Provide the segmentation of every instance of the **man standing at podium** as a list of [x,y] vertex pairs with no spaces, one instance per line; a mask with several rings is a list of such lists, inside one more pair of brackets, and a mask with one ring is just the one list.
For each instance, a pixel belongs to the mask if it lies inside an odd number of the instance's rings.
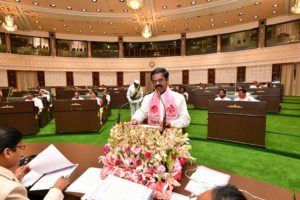
[[135,125],[143,122],[144,119],[148,119],[148,124],[151,125],[161,126],[162,128],[169,127],[183,128],[188,126],[190,122],[190,117],[187,108],[186,102],[182,94],[170,90],[168,82],[169,73],[166,69],[162,68],[157,68],[151,72],[151,79],[153,86],[156,89],[150,94],[145,96],[142,103],[141,107],[132,117],[131,124]]
[[127,93],[126,95],[128,100],[130,104],[131,112],[131,117],[133,116],[136,111],[140,108],[141,102],[143,98],[143,89],[141,88],[139,80],[134,80],[133,84],[130,85],[127,91]]

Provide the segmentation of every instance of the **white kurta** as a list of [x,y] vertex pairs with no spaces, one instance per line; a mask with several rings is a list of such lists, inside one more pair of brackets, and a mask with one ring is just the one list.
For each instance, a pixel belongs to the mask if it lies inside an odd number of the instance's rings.
[[231,101],[231,99],[225,96],[224,98],[218,97],[213,100],[217,101]]
[[[175,100],[176,108],[178,114],[178,118],[174,120],[170,121],[171,127],[182,128],[187,127],[189,124],[191,119],[190,118],[187,108],[186,102],[183,95],[179,93],[173,91],[168,88],[169,92],[173,96]],[[135,113],[131,119],[135,119],[141,123],[143,122],[143,120],[148,118],[148,115],[149,103],[152,98],[154,94],[154,92],[150,94],[145,96],[142,102],[141,108],[135,112]],[[160,118],[161,122],[163,120],[164,112],[164,107],[161,101],[160,102]],[[161,95],[161,98],[164,99],[164,97],[165,93]]]
[[256,102],[260,101],[251,96],[246,96],[246,97],[242,99],[238,97],[233,100],[235,101],[249,101]]
[[128,89],[127,92],[126,96],[128,100],[130,103],[131,112],[131,116],[133,116],[135,112],[139,109],[140,109],[141,102],[143,98],[143,90],[141,87],[139,93],[137,94],[135,99],[131,99],[131,96],[135,93],[136,89],[134,85],[135,84],[131,84]]
[[41,99],[35,97],[31,100],[27,99],[24,101],[33,101],[34,102],[34,106],[37,107],[38,107],[39,111],[39,113],[41,113],[44,107]]

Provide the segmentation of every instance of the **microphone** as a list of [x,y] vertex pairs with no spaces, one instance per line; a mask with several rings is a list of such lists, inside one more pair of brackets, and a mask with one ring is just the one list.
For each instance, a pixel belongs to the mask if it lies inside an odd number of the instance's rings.
[[[162,127],[162,132],[165,130],[166,126],[167,119],[166,118],[166,108],[164,103],[161,97],[161,95],[159,91],[157,91],[157,93],[159,96],[159,98],[162,103],[164,110],[163,120]],[[156,88],[158,87],[160,86],[156,86]]]
[[[123,108],[131,103],[129,102],[127,102],[123,104],[119,107],[119,109],[117,117],[117,121],[116,119],[118,125],[119,123],[120,125],[121,117],[121,112],[122,108]],[[142,101],[144,98],[144,97],[152,93],[152,91],[147,93],[142,97]]]

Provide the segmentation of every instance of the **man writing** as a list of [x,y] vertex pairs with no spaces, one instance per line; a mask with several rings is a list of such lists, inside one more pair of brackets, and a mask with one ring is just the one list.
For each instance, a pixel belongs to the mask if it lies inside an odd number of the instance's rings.
[[138,80],[135,80],[129,87],[127,91],[127,95],[126,95],[128,100],[130,104],[131,112],[131,117],[133,116],[136,111],[140,108],[141,102],[143,98],[143,91]]
[[[132,117],[131,124],[136,125],[140,123],[145,119],[148,119],[148,124],[151,125],[170,127],[183,128],[188,126],[190,122],[190,117],[187,108],[186,101],[182,95],[169,89],[168,82],[169,72],[163,68],[157,68],[151,72],[151,79],[153,86],[156,89],[152,93],[144,97],[141,107]],[[165,124],[163,124],[164,118],[165,120]]]

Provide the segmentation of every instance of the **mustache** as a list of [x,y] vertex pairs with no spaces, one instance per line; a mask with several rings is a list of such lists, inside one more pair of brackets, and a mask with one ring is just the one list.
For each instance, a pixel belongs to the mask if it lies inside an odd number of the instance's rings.
[[157,88],[161,87],[162,89],[163,86],[159,84],[154,87]]

